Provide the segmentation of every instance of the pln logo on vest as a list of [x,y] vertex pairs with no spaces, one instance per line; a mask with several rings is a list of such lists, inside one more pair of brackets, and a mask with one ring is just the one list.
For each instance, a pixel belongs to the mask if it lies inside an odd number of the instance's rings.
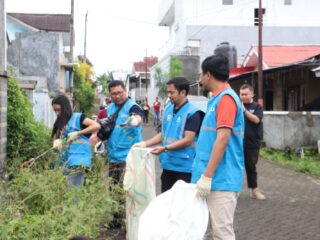
[[167,117],[167,121],[171,121],[172,117],[173,116],[169,114]]
[[176,121],[178,123],[182,122],[181,121],[181,117],[179,116]]

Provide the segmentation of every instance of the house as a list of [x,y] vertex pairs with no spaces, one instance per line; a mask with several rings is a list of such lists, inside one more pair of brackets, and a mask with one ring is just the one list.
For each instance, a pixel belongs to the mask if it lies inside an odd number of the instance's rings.
[[[159,18],[158,22],[160,26],[169,28],[169,38],[160,51],[159,61],[161,62],[167,55],[183,51],[191,53],[190,55],[200,55],[200,63],[208,56],[212,54],[217,45],[223,42],[228,42],[236,46],[237,52],[237,61],[242,62],[246,55],[248,49],[258,41],[258,30],[257,26],[258,8],[259,1],[223,0],[190,0],[186,1],[180,0],[162,0],[159,5]],[[281,45],[285,44],[300,45],[311,45],[318,44],[320,37],[319,25],[320,19],[318,12],[320,5],[320,1],[316,0],[311,0],[307,1],[301,0],[270,0],[266,1],[262,1],[263,15],[263,44],[268,45],[272,45],[276,44]]]
[[73,69],[73,62],[70,53],[70,20],[71,16],[67,14],[36,14],[14,13],[7,13],[7,28],[8,44],[7,53],[8,65],[12,67],[21,87],[30,85],[25,83],[36,81],[33,91],[28,94],[34,105],[33,109],[36,119],[42,122],[48,127],[52,127],[55,116],[51,106],[51,97],[60,92],[68,92],[70,85],[70,80]]
[[[320,111],[320,80],[315,73],[319,67],[320,59],[320,45],[305,45],[301,46],[283,45],[265,45],[262,47],[263,55],[263,68],[264,110],[275,111]],[[242,84],[249,83],[255,88],[255,92],[257,92],[257,77],[258,55],[257,46],[252,46],[238,71],[246,69],[250,71],[239,73],[235,73],[236,69],[231,69],[230,85],[238,92]]]
[[132,98],[136,100],[142,101],[143,100],[148,99],[148,94],[147,94],[150,89],[151,85],[150,84],[150,69],[158,62],[158,58],[156,57],[150,56],[152,57],[143,57],[145,58],[141,61],[135,62],[134,61],[131,73],[128,77],[128,81],[129,95]]

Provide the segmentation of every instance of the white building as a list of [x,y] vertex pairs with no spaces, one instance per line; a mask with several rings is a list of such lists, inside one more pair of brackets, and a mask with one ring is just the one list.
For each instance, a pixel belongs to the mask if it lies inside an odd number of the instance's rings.
[[[252,45],[257,45],[258,41],[258,27],[254,25],[257,21],[259,0],[161,0],[159,7],[159,26],[168,27],[170,32],[168,41],[160,48],[159,63],[153,68],[160,67],[165,71],[168,71],[168,62],[171,55],[199,55],[199,65],[208,56],[213,54],[215,48],[222,42],[228,42],[236,47],[238,64],[242,62]],[[263,22],[263,45],[316,45],[320,43],[320,16],[317,11],[320,7],[320,0],[262,0],[262,8],[264,9]],[[157,95],[156,90],[149,92],[150,100]],[[152,87],[156,86],[152,77],[151,82]],[[198,67],[195,71],[199,71]]]
[[[170,31],[170,35],[168,41],[162,48],[161,53],[163,57],[170,52],[174,53],[184,50],[190,46],[199,46],[200,61],[211,54],[217,45],[222,42],[230,42],[230,44],[235,45],[238,51],[238,59],[242,60],[252,45],[257,45],[258,37],[258,28],[254,24],[259,2],[259,0],[163,0],[159,7],[159,25],[169,27]],[[320,40],[320,16],[317,11],[320,7],[320,0],[263,0],[262,3],[265,12],[263,16],[263,44],[268,45],[281,44],[292,44],[296,45],[307,44],[319,44]]]

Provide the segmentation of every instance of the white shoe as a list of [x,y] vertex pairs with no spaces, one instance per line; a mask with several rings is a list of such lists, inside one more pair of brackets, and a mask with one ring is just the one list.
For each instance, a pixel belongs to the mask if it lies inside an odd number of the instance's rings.
[[254,188],[253,190],[252,188],[251,194],[251,198],[253,198],[257,200],[265,200],[266,198],[264,194],[262,194],[258,188]]

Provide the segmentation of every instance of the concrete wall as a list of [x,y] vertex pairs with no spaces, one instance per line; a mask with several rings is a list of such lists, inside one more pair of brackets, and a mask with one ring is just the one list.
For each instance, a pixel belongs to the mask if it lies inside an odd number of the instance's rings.
[[279,149],[284,149],[285,147],[296,148],[304,146],[317,146],[317,141],[320,140],[320,112],[268,112],[264,111],[263,128],[263,138],[265,142],[267,147]]
[[44,77],[46,83],[38,82],[38,86],[45,85],[49,92],[50,93],[60,90],[60,57],[62,53],[62,41],[61,36],[57,33],[38,32],[34,33],[18,33],[15,40],[8,48],[8,62],[18,69],[20,75]]
[[49,128],[53,128],[52,127],[56,118],[56,116],[51,105],[52,98],[51,100],[48,94],[48,91],[44,90],[35,90],[33,93],[33,112],[36,120],[42,123]]
[[6,14],[5,5],[5,0],[0,0],[0,178],[4,179],[5,166],[7,142],[7,76],[6,72],[7,68],[7,61],[6,50],[7,46],[6,29],[5,12]]
[[2,178],[4,175],[4,169],[6,156],[7,138],[7,77],[5,76],[0,76],[0,177]]
[[190,82],[194,82],[198,80],[199,78],[200,69],[199,56],[179,55],[175,57],[178,59],[182,62],[183,73],[183,76],[189,80]]

